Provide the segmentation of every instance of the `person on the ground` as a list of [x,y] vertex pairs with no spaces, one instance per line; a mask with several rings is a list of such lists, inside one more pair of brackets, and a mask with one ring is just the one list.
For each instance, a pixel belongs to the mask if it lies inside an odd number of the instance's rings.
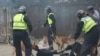
[[[48,44],[48,40],[47,36],[43,36],[43,38],[38,44],[39,49],[49,49],[50,47]],[[51,46],[52,46],[52,45],[51,44]]]
[[50,56],[54,54],[58,54],[59,52],[56,51],[58,50],[52,50],[48,49],[50,48],[48,44],[48,38],[45,36],[43,36],[43,38],[39,43],[39,44],[34,46],[36,47],[34,48],[37,52],[36,56]]

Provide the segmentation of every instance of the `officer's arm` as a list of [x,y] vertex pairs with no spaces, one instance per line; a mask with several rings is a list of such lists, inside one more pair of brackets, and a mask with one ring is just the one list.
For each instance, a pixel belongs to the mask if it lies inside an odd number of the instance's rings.
[[48,25],[48,20],[45,20],[47,21],[43,24],[44,26],[44,27]]
[[82,30],[84,24],[81,20],[77,25],[76,31],[74,35],[74,39],[76,40],[79,36]]
[[32,25],[29,19],[28,19],[25,15],[24,20],[27,24],[29,31],[30,33],[32,30]]
[[11,22],[11,27],[13,27],[13,18]]

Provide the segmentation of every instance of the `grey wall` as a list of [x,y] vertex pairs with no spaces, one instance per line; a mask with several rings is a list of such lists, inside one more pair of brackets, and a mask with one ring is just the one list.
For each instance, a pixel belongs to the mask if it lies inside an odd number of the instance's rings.
[[[8,1],[4,0],[0,0],[0,7],[8,6],[12,8],[12,14],[13,16],[15,12],[16,13],[17,8],[21,5],[25,5],[26,6],[28,11],[27,10],[28,14],[28,17],[31,21],[33,26],[33,30],[31,34],[32,35],[36,37],[40,37],[44,35],[46,35],[47,31],[47,26],[46,28],[42,28],[41,25],[45,22],[46,18],[45,19],[46,15],[44,11],[44,9],[47,5],[51,5],[52,7],[52,9],[55,14],[56,19],[57,23],[56,24],[57,30],[57,34],[63,35],[67,35],[68,32],[72,32],[73,33],[76,27],[77,21],[78,21],[76,15],[76,11],[80,9],[84,9],[85,10],[88,5],[92,5],[97,9],[100,11],[100,0],[6,0]],[[5,2],[7,3],[4,3]]]

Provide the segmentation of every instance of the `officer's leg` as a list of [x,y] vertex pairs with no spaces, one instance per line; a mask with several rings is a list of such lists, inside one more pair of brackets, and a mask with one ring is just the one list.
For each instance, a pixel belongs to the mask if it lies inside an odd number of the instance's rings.
[[[53,43],[51,35],[52,33],[50,29],[48,31],[48,42],[49,46],[53,45]],[[53,47],[50,47],[50,50],[53,50]],[[52,56],[53,56],[53,54],[49,55]]]
[[98,50],[96,46],[95,56],[96,55],[97,56],[98,54]]
[[91,56],[97,56],[97,52],[96,48],[97,50],[96,46],[93,46],[91,49],[91,53],[90,51]]
[[[53,41],[51,36],[52,32],[49,28],[48,33],[48,42],[49,46],[53,45]],[[51,47],[50,50],[53,50],[53,47]]]
[[80,53],[80,56],[87,56],[88,53],[87,53],[90,45],[88,45],[85,43],[83,43]]
[[22,56],[21,50],[20,39],[20,38],[18,34],[19,33],[13,32],[13,41],[15,48],[16,52],[16,56]]
[[32,52],[32,48],[30,40],[28,36],[27,32],[25,32],[22,37],[22,40],[25,46],[25,56],[31,56]]
[[79,45],[75,42],[73,46],[72,44],[71,53],[70,51],[70,56],[75,56],[74,53],[76,50],[78,46]]
[[91,51],[91,56],[97,56],[98,52],[97,47],[99,39],[99,32],[97,31],[96,30],[94,34],[92,34],[93,42],[92,40],[93,44],[91,45],[93,45]]
[[99,33],[98,28],[96,28],[93,32],[92,34],[91,32],[91,38],[93,39],[92,42],[93,47],[92,45],[92,51],[91,56],[97,56],[98,53],[97,48],[98,43],[99,39],[100,31]]

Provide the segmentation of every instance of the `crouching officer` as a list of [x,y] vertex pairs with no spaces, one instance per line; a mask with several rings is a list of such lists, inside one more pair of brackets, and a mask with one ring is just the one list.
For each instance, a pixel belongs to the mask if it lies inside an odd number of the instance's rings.
[[[93,18],[89,16],[91,14],[87,14],[89,15],[87,16],[85,16],[85,12],[83,10],[79,10],[77,13],[77,16],[79,19],[80,20],[77,25],[76,32],[74,35],[74,39],[76,40],[79,36],[82,30],[85,34],[84,41],[80,52],[80,56],[87,56],[87,55],[91,48],[93,49],[91,50],[96,50],[96,46],[98,42],[99,36],[99,30],[97,25],[93,19],[91,19]],[[95,52],[91,51],[91,55],[95,56],[93,55],[95,55]]]
[[25,46],[25,56],[31,56],[32,49],[30,40],[28,36],[27,30],[28,28],[30,33],[32,30],[32,26],[30,21],[29,20],[28,18],[27,20],[26,11],[26,7],[25,6],[21,6],[20,8],[19,6],[18,12],[13,18],[12,22],[13,26],[12,24],[13,28],[13,42],[16,49],[16,56],[22,56],[21,49],[21,44],[20,44],[22,40]]

